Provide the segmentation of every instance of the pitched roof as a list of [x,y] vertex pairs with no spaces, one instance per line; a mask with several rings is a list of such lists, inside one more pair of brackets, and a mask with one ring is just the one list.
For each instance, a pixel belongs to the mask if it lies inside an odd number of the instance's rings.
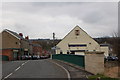
[[10,30],[6,29],[3,31],[5,31],[12,35],[18,39],[24,39],[24,38],[15,32],[14,32]]
[[64,37],[56,46],[58,46],[60,43],[61,45],[61,43],[65,38],[66,40],[66,37],[70,35],[75,29],[79,29],[80,30],[84,33],[92,40],[96,43],[99,44],[89,35],[81,28],[77,25]]

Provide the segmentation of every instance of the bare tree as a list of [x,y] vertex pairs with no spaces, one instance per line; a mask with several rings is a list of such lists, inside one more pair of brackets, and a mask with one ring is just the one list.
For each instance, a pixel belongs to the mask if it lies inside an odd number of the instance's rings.
[[114,32],[112,38],[112,43],[113,53],[117,55],[118,57],[120,50],[119,52],[120,48],[119,50],[120,46],[120,38],[118,37],[118,33],[116,32]]

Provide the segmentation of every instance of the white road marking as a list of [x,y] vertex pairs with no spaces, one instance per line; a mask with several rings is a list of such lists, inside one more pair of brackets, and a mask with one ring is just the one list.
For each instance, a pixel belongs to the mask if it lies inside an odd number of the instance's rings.
[[14,70],[16,71],[20,69],[20,65],[17,69]]
[[11,73],[4,78],[5,79],[12,75],[14,73]]
[[68,70],[59,64],[55,62],[49,61],[51,62],[62,68],[64,71],[65,69],[66,74],[67,72],[68,80],[71,80],[70,74]]
[[24,63],[25,65],[29,60]]
[[22,65],[23,66],[25,63],[22,64]]
[[[21,68],[21,66],[25,65],[28,61],[27,61],[23,63],[22,64],[22,65],[15,69],[14,72],[15,72]],[[10,74],[3,78],[3,80],[11,76],[13,73],[10,73]]]

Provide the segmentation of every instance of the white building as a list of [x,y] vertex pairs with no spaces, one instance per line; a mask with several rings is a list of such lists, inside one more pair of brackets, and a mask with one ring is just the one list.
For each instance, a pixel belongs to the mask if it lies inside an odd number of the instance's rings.
[[77,26],[67,34],[62,40],[63,41],[61,41],[55,46],[57,47],[56,50],[56,54],[71,54],[84,55],[84,52],[87,51],[100,51],[104,52],[104,55],[107,56],[108,56],[108,46],[101,46],[93,39],[92,38],[91,36],[90,36],[83,30],[78,26]]

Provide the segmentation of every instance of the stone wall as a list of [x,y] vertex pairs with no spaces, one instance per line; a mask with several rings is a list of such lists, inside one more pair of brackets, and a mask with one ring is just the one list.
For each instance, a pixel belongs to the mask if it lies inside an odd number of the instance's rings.
[[93,51],[95,52],[85,52],[85,70],[94,74],[103,74],[104,72],[104,52],[99,52]]

